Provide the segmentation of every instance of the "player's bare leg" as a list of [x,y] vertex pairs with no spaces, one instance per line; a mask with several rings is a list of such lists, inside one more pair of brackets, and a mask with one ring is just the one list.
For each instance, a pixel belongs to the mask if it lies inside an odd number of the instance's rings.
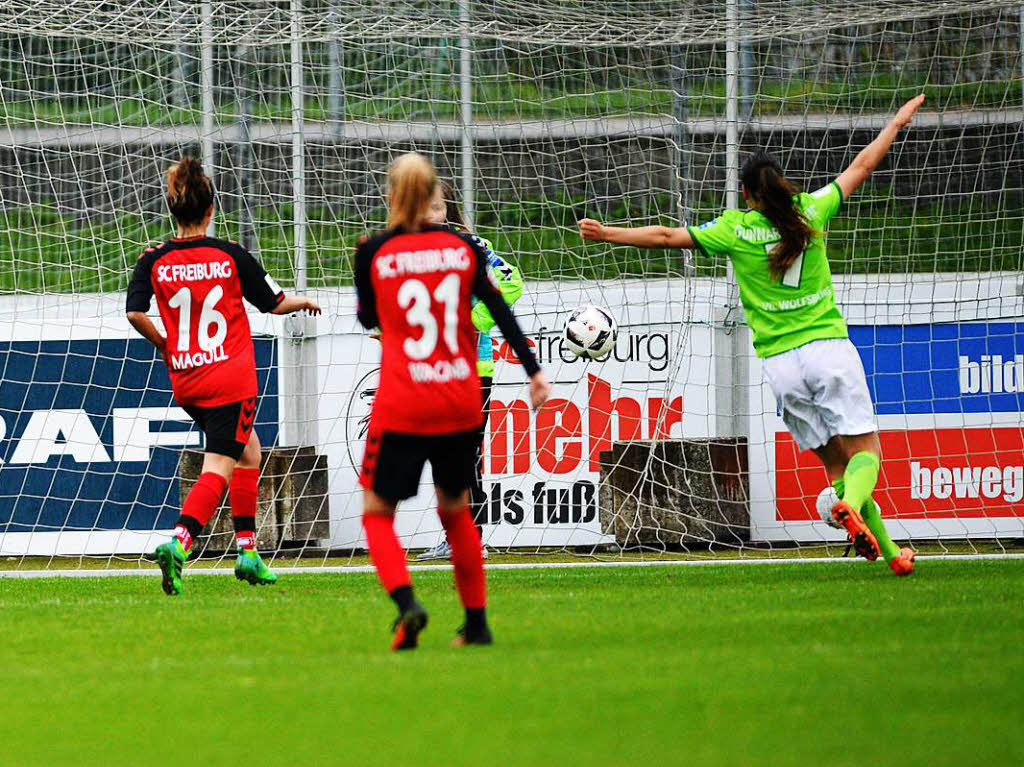
[[261,444],[254,429],[231,477],[228,488],[228,492],[236,538],[237,556],[234,568],[235,577],[252,585],[271,585],[277,582],[277,577],[262,560],[256,547],[255,519],[258,500],[258,487],[261,457]]
[[363,522],[370,554],[381,583],[398,608],[399,615],[393,624],[393,637],[390,648],[396,651],[417,648],[419,634],[428,624],[428,616],[424,608],[415,598],[406,562],[406,553],[398,540],[393,527],[396,504],[368,489],[364,489],[364,509]]
[[465,611],[465,623],[458,629],[454,645],[459,646],[474,644],[489,645],[493,640],[486,618],[486,586],[480,537],[469,510],[469,491],[454,496],[449,495],[438,488],[438,512],[450,546],[456,586]]

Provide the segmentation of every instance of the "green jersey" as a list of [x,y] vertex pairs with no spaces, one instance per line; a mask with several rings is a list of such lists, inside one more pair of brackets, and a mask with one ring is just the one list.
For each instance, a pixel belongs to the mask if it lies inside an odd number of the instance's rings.
[[727,254],[732,262],[747,320],[752,332],[755,351],[759,357],[770,357],[816,340],[848,337],[846,322],[837,308],[824,241],[825,226],[839,209],[842,202],[842,192],[835,181],[812,194],[803,193],[798,196],[797,202],[807,222],[815,232],[803,254],[798,257],[780,280],[772,277],[769,268],[769,253],[781,239],[778,232],[763,214],[753,210],[727,210],[715,219],[700,226],[687,228],[698,247],[707,254]]

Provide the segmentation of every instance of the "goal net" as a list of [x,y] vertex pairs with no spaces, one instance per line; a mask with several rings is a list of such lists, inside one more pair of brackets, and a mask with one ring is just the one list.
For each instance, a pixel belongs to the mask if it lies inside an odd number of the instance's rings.
[[[0,8],[0,553],[9,568],[137,562],[168,534],[198,467],[203,438],[173,400],[164,363],[123,318],[127,278],[141,250],[174,234],[163,199],[163,174],[183,152],[200,156],[217,187],[216,234],[245,244],[285,288],[310,291],[326,310],[320,319],[251,315],[261,387],[256,426],[266,454],[259,511],[259,543],[278,562],[363,562],[358,471],[381,359],[379,345],[358,328],[351,277],[353,243],[385,221],[385,167],[400,151],[423,151],[458,191],[468,220],[525,278],[516,313],[555,386],[551,402],[530,413],[521,366],[494,330],[494,380],[482,453],[481,521],[486,545],[500,553],[568,552],[598,557],[842,555],[846,537],[818,519],[814,501],[828,480],[812,454],[799,454],[776,413],[726,263],[684,251],[646,251],[581,242],[574,223],[584,215],[619,224],[700,224],[737,202],[736,168],[749,151],[767,148],[806,191],[818,190],[837,175],[907,98],[924,91],[927,104],[871,179],[830,224],[827,242],[838,298],[867,371],[885,455],[877,497],[894,538],[943,552],[1005,550],[1024,537],[1024,374],[1022,14],[1018,2],[761,0],[620,2],[528,0],[306,0],[243,2],[6,0]],[[619,323],[616,348],[604,361],[575,360],[560,340],[569,311],[590,303],[606,307]],[[397,527],[407,547],[429,549],[442,539],[428,474],[419,496],[403,505]],[[228,510],[222,509],[201,550],[214,563],[233,547]]]

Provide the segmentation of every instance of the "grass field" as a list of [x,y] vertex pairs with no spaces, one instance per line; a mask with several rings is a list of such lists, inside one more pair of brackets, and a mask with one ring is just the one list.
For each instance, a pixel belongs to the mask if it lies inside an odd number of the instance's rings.
[[433,618],[417,652],[396,656],[385,650],[392,609],[371,575],[288,575],[274,588],[252,589],[226,577],[192,577],[183,598],[165,598],[155,578],[0,580],[0,632],[4,636],[2,764],[517,764],[794,764],[992,765],[1024,761],[1019,725],[1024,709],[1021,591],[1024,586],[1024,561],[922,561],[914,578],[897,581],[882,566],[859,563],[495,571],[490,577],[495,647],[454,650],[447,645],[460,616],[447,572],[419,573],[416,581]]

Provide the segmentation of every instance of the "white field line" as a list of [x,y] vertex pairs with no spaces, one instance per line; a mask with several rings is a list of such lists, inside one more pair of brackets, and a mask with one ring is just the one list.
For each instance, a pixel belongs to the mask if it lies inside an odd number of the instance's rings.
[[[825,563],[854,563],[867,561],[856,557],[810,557],[806,558],[776,558],[686,560],[609,561],[499,563],[485,565],[488,570],[551,569],[717,565],[763,565]],[[55,578],[60,577],[77,578],[100,577],[159,576],[159,570],[154,566],[150,568],[92,570],[22,570],[0,571],[0,578]],[[346,574],[375,572],[371,565],[354,566],[278,566],[277,571],[281,574]],[[918,555],[917,561],[937,560],[993,560],[1024,559],[1024,553],[988,554],[954,554]],[[188,568],[187,575],[233,575],[233,569],[222,568]],[[409,565],[408,570],[415,572],[451,570],[451,564]]]

